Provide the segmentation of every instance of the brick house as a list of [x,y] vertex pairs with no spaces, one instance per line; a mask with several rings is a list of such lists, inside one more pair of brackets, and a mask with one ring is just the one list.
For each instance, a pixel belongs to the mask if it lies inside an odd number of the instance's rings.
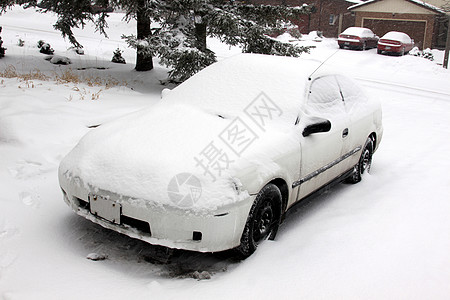
[[445,4],[445,0],[426,0],[427,2],[416,0],[371,0],[353,6],[348,9],[356,15],[355,26],[366,27],[372,29],[377,35],[381,36],[390,31],[400,31],[406,33],[415,40],[416,44],[419,48],[444,48],[446,39],[448,22],[445,14],[441,7]]
[[303,3],[313,5],[313,13],[307,16],[303,16],[296,20],[292,20],[293,23],[298,26],[301,33],[306,34],[312,31],[321,31],[325,37],[335,37],[349,26],[354,26],[356,19],[354,13],[353,13],[347,9],[356,3],[362,3],[358,0],[249,0],[243,2],[253,4],[277,5],[298,6],[305,4]]

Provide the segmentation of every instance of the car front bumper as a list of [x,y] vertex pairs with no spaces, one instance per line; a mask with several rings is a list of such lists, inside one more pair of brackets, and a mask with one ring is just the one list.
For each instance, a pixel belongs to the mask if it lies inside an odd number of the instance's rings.
[[[203,252],[218,252],[234,248],[240,245],[240,241],[251,207],[256,196],[250,196],[240,202],[218,208],[213,211],[195,211],[183,208],[163,206],[153,202],[140,199],[134,199],[109,192],[89,187],[81,182],[80,178],[68,179],[63,175],[59,175],[60,185],[63,192],[65,202],[79,215],[106,228],[146,242],[171,248]],[[117,208],[118,218],[99,216],[91,203],[94,197],[93,195],[100,195],[105,203],[111,202]]]

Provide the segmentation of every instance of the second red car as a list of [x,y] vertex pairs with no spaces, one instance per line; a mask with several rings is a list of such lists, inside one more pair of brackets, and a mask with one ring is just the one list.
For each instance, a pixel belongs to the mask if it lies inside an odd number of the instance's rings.
[[414,40],[409,37],[406,33],[400,32],[392,31],[385,34],[378,42],[377,49],[377,53],[380,54],[384,53],[389,54],[396,54],[402,56],[410,51],[414,46]]

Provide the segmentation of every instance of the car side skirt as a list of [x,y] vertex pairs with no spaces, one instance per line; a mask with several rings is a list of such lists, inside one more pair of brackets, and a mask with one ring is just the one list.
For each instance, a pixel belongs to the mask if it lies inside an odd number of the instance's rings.
[[339,158],[335,160],[315,171],[302,178],[299,180],[292,183],[292,188],[299,186],[305,182],[308,181],[324,172],[329,169],[338,164],[344,160],[350,157],[361,150],[363,146],[358,146],[358,147],[347,153]]
[[334,179],[324,185],[318,189],[307,195],[294,203],[285,211],[282,219],[284,220],[291,209],[298,205],[306,200],[319,195],[328,190],[335,185],[340,183],[350,176],[351,176],[354,171],[354,167],[353,167]]

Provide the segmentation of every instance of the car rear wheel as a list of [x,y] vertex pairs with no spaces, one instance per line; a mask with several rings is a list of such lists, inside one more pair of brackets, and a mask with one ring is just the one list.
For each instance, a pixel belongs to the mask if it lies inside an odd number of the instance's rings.
[[358,163],[354,168],[352,175],[351,175],[347,178],[346,178],[345,182],[350,183],[357,183],[361,181],[362,177],[365,172],[369,172],[372,163],[373,149],[374,147],[373,140],[369,137],[366,142],[362,151],[360,159],[359,159]]
[[378,48],[377,53],[378,54],[382,54],[382,50],[379,50]]
[[267,184],[258,194],[251,209],[241,238],[241,245],[236,249],[240,258],[245,258],[251,255],[256,249],[259,243],[266,239],[271,233],[277,230],[280,221],[281,213],[281,201],[282,197],[279,188],[273,184]]

